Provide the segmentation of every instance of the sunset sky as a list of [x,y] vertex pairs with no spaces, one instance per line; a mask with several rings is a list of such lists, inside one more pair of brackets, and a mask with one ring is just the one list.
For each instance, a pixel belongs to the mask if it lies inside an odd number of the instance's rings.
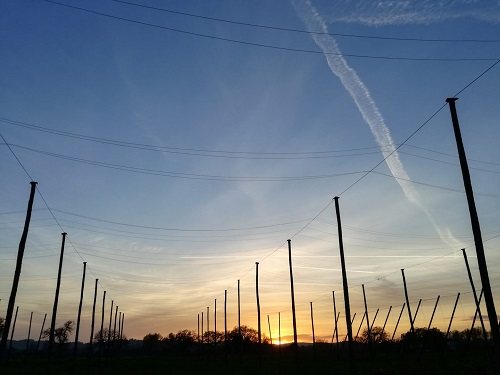
[[[50,322],[63,230],[67,235],[57,323],[77,319],[83,263],[88,262],[80,339],[88,342],[95,280],[99,279],[96,329],[100,329],[102,294],[106,290],[106,323],[112,299],[125,315],[125,336],[138,339],[153,331],[164,335],[183,329],[197,329],[197,316],[210,310],[210,329],[217,299],[217,330],[223,329],[224,290],[228,290],[227,315],[229,329],[237,325],[237,283],[241,283],[242,324],[257,328],[255,263],[259,261],[259,287],[263,331],[268,336],[267,315],[270,319],[273,339],[278,337],[278,312],[283,340],[292,340],[291,306],[287,240],[291,238],[299,340],[311,341],[310,302],[313,302],[316,338],[330,340],[333,330],[332,290],[336,295],[341,336],[346,333],[334,196],[339,196],[352,313],[357,313],[353,328],[356,333],[364,311],[362,288],[364,284],[371,323],[378,309],[375,325],[382,325],[392,305],[386,329],[392,335],[405,296],[400,268],[405,270],[412,312],[422,298],[415,325],[427,328],[437,296],[441,297],[432,325],[446,331],[457,293],[461,295],[452,329],[470,328],[474,306],[461,249],[466,248],[478,292],[481,288],[467,204],[446,97],[458,96],[457,109],[468,159],[495,301],[500,301],[500,63],[500,5],[497,1],[269,0],[123,0],[7,0],[0,2],[0,220],[0,316],[5,317],[32,178],[38,185],[16,301],[19,311],[14,339],[26,339],[31,311],[36,339],[45,313]],[[410,327],[405,310],[396,338]]]

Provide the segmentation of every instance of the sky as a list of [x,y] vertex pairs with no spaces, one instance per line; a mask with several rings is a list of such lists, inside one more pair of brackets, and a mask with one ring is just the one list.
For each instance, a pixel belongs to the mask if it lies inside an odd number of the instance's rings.
[[[240,280],[241,323],[257,328],[256,282],[257,268],[263,332],[277,340],[280,327],[283,343],[293,339],[287,239],[291,240],[299,341],[312,341],[310,306],[312,301],[316,338],[329,341],[334,329],[332,290],[335,294],[341,336],[346,333],[336,214],[333,198],[338,196],[341,218],[354,333],[364,312],[363,285],[365,289],[370,324],[384,325],[391,336],[405,299],[401,269],[405,271],[412,313],[422,301],[414,325],[427,328],[438,294],[440,298],[432,325],[446,332],[457,294],[461,293],[452,327],[460,330],[471,327],[474,303],[461,249],[466,249],[477,291],[481,287],[467,204],[447,99],[459,93],[456,104],[469,165],[494,299],[500,300],[500,172],[498,84],[500,80],[500,6],[497,1],[388,1],[222,0],[156,1],[8,0],[0,2],[0,193],[0,315],[5,317],[32,179],[38,183],[16,301],[19,310],[14,339],[26,339],[31,311],[33,315],[32,337],[37,336],[46,313],[50,322],[63,232],[67,232],[57,319],[57,326],[68,320],[76,321],[84,260],[87,264],[80,341],[89,341],[95,282],[97,278],[96,330],[100,329],[104,290],[105,329],[109,322],[111,300],[125,316],[124,335],[138,339],[156,331],[164,335],[183,329],[197,330],[197,316],[210,315],[210,329],[224,330],[224,294],[227,289],[227,328],[237,326],[237,293]],[[409,329],[409,322],[405,311],[395,337]]]

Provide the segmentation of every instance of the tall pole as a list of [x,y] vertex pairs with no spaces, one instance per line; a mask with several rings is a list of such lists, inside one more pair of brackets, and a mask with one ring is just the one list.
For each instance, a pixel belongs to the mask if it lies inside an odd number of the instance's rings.
[[365,312],[367,327],[367,338],[369,345],[371,342],[371,328],[369,320],[367,305],[365,290],[364,284],[362,284],[363,297],[364,301]]
[[259,290],[259,285],[258,270],[259,262],[256,262],[256,296],[257,308],[258,328],[258,338],[259,346],[261,343],[261,314],[260,309]]
[[227,356],[228,352],[227,343],[227,290],[225,290],[224,295],[224,344],[225,360],[227,363]]
[[65,240],[67,233],[62,233],[62,243],[61,247],[59,265],[57,282],[55,296],[54,300],[53,311],[51,319],[51,323],[49,339],[49,359],[52,352],[52,347],[54,339],[54,333],[56,322],[57,311],[58,307],[58,303],[60,288],[62,268],[63,264],[63,260],[65,244]]
[[122,339],[121,338],[121,328],[122,312],[120,311],[119,310],[118,326],[118,340]]
[[108,330],[108,334],[107,343],[108,349],[109,351],[109,347],[111,339],[111,333],[112,317],[114,301],[113,299],[111,303],[110,313],[109,322]]
[[468,204],[472,230],[476,249],[476,253],[483,292],[492,334],[495,345],[498,353],[500,353],[500,336],[498,320],[489,278],[483,244],[482,236],[477,212],[474,197],[470,175],[465,151],[461,135],[455,103],[458,98],[447,98],[446,101],[449,105],[458,152],[466,195]]
[[445,338],[448,339],[448,338],[452,323],[456,309],[460,296],[460,291],[457,295],[457,297],[454,306],[450,320],[447,330]]
[[105,315],[105,305],[106,295],[106,291],[104,291],[103,294],[102,309],[101,324],[99,340],[99,351],[102,352],[103,340],[104,321]]
[[123,340],[124,325],[125,315],[123,311],[122,316],[121,323],[121,327],[120,340]]
[[209,307],[207,307],[207,342],[209,345],[210,341],[209,326]]
[[200,315],[198,312],[197,321],[198,325],[197,326],[197,341],[199,344],[200,340]]
[[93,345],[94,328],[95,320],[95,312],[97,295],[98,281],[98,279],[96,279],[95,282],[95,289],[94,293],[93,306],[91,324],[90,342],[90,346],[89,349],[90,355],[92,355]]
[[41,340],[43,333],[43,331],[47,315],[46,313],[44,316],[44,317],[41,328],[39,337],[37,345],[37,353],[39,350],[39,348]]
[[12,319],[17,292],[21,271],[24,252],[28,233],[36,187],[37,182],[31,181],[31,188],[27,211],[24,228],[20,241],[18,249],[18,252],[12,287],[9,299],[8,306],[4,323],[4,327],[0,344],[0,359],[5,351],[8,336]]
[[289,261],[290,281],[291,291],[292,313],[293,330],[294,342],[294,346],[296,347],[298,346],[297,335],[296,312],[295,307],[295,305],[294,286],[293,277],[292,262],[291,247],[291,240],[289,239],[287,240],[288,244]]
[[241,313],[240,306],[241,308],[240,301],[240,280],[238,280],[238,335],[240,340],[241,338]]
[[83,273],[81,286],[81,290],[79,306],[77,320],[75,335],[74,355],[78,354],[77,353],[78,342],[80,325],[81,315],[84,293],[85,280],[86,270],[86,266],[87,262],[83,262]]
[[315,335],[314,325],[313,310],[313,302],[310,302],[310,311],[311,317],[312,333],[313,349],[315,356],[316,354]]
[[118,310],[119,306],[117,305],[116,304],[115,309],[114,323],[113,334],[113,340],[114,342],[117,338],[116,329],[117,318],[118,314]]
[[32,322],[33,312],[31,312],[29,325],[28,336],[27,340],[26,353],[28,353],[29,349],[30,338]]
[[[336,349],[337,355],[339,355],[338,348],[338,342],[339,344],[338,337],[338,328],[337,326],[338,322],[336,306],[335,293],[335,291],[332,291],[333,304],[334,310],[334,331],[336,339]],[[333,342],[333,338],[332,336],[332,340]]]
[[338,234],[340,255],[342,273],[343,281],[343,290],[345,307],[346,321],[347,331],[349,350],[349,356],[352,360],[352,341],[353,343],[350,308],[349,293],[344,253],[342,233],[342,229],[340,213],[339,204],[339,197],[334,197],[335,203],[336,214],[338,230]]
[[409,316],[410,325],[411,329],[411,332],[414,333],[414,329],[413,320],[412,316],[409,302],[409,298],[407,289],[405,276],[404,271],[404,269],[401,269],[404,286],[405,296],[408,314]]
[[268,315],[267,314],[268,326],[269,333],[271,345],[273,345],[272,334],[270,322],[270,316]]
[[201,316],[201,343],[203,343],[204,339],[203,335],[204,333],[204,327],[203,329],[204,321],[204,316],[203,318],[204,313],[202,311]]
[[10,339],[9,350],[9,358],[12,348],[13,337],[15,330],[16,323],[17,319],[19,306],[17,306],[16,309],[15,315],[12,328]]
[[214,344],[216,347],[217,343],[217,299],[215,299],[214,306]]
[[472,290],[475,302],[481,325],[485,341],[487,344],[487,334],[482,316],[476,290],[469,265],[466,252],[464,247],[462,250],[468,275]]

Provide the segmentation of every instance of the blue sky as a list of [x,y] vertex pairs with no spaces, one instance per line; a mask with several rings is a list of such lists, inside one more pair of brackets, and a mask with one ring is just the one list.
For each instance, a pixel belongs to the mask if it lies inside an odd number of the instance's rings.
[[[225,288],[228,292],[228,326],[236,325],[236,285],[241,280],[243,323],[256,327],[255,262],[259,262],[262,316],[270,315],[273,332],[281,311],[283,335],[291,335],[291,313],[286,239],[292,239],[299,331],[302,340],[310,340],[309,302],[313,301],[317,336],[327,338],[333,330],[331,291],[335,289],[343,321],[342,287],[333,197],[339,194],[353,313],[363,314],[361,285],[365,283],[370,318],[379,307],[378,324],[393,305],[387,328],[393,330],[404,298],[400,268],[405,268],[413,311],[420,298],[423,302],[415,324],[426,327],[437,295],[442,295],[434,325],[446,330],[457,292],[463,293],[454,328],[465,329],[470,323],[474,305],[460,249],[466,246],[478,290],[480,286],[467,207],[448,107],[444,107],[410,139],[406,140],[453,96],[500,59],[499,29],[500,7],[495,1],[448,1],[437,5],[432,1],[310,1],[139,1],[135,3],[186,14],[173,13],[114,1],[60,0],[64,4],[97,12],[101,15],[41,0],[3,1],[0,6],[0,70],[1,134],[34,180],[52,213],[37,192],[16,304],[20,310],[15,337],[25,338],[31,310],[36,328],[52,309],[62,229],[68,233],[58,318],[59,323],[76,319],[83,260],[88,264],[81,338],[88,340],[94,280],[100,278],[98,302],[107,290],[106,310],[112,298],[126,316],[125,335],[139,339],[151,331],[165,334],[186,328],[195,329],[198,314],[217,303],[220,322]],[[500,285],[499,175],[498,88],[500,73],[498,64],[460,94],[457,106],[472,177],[495,299]],[[0,248],[0,317],[6,310],[31,181],[5,144],[1,146]],[[297,30],[328,32],[331,36],[240,25],[208,18]],[[397,153],[350,187],[404,141]],[[391,38],[383,39],[341,36],[337,34]],[[409,325],[402,321],[401,332]]]

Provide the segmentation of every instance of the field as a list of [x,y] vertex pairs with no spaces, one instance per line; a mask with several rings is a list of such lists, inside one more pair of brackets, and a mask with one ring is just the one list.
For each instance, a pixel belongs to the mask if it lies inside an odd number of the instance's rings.
[[2,375],[13,374],[167,374],[323,374],[329,373],[344,374],[499,374],[499,368],[487,353],[477,352],[465,356],[460,353],[426,353],[422,356],[414,353],[381,353],[370,355],[357,353],[356,357],[351,366],[347,358],[337,359],[335,355],[320,352],[316,356],[309,350],[299,352],[298,362],[292,353],[265,353],[260,359],[258,355],[241,355],[229,356],[226,361],[225,355],[187,356],[126,356],[111,358],[54,358],[50,363],[45,359],[25,358],[14,358],[2,364],[1,371]]

